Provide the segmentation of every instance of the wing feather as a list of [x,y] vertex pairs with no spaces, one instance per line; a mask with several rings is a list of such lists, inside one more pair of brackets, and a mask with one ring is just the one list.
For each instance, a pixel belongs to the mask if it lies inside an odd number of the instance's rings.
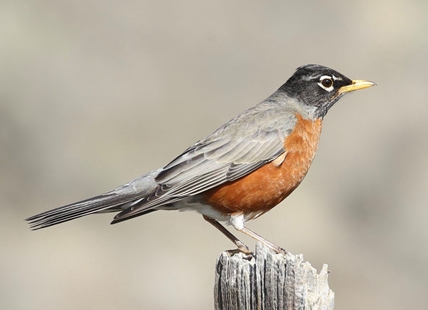
[[167,205],[185,198],[199,194],[207,190],[228,182],[236,180],[256,170],[286,152],[284,148],[284,141],[293,129],[296,122],[296,117],[294,111],[288,111],[277,105],[269,105],[268,109],[261,103],[230,121],[206,138],[197,142],[163,168],[161,172],[156,176],[155,180],[158,186],[151,194],[135,203],[132,207],[119,213],[115,218],[113,223],[119,222],[135,216],[148,210]]

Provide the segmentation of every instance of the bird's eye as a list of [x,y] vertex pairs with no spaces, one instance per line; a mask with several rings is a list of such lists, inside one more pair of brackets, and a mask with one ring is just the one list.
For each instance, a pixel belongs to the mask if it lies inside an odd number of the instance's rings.
[[325,78],[327,79],[322,80],[322,82],[321,82],[324,87],[328,88],[332,86],[333,85],[333,81],[331,79]]
[[330,76],[322,76],[319,81],[321,81],[317,84],[325,90],[329,92],[331,92],[334,88],[333,86],[334,82],[332,77]]

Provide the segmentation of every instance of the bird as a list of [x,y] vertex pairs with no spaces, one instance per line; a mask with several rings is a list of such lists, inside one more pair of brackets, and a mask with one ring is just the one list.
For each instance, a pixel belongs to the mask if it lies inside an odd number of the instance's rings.
[[262,243],[277,253],[286,253],[283,248],[269,241],[245,226],[246,222],[257,218],[272,209],[293,192],[303,180],[311,165],[317,150],[324,118],[331,107],[347,93],[377,85],[369,80],[352,80],[331,68],[314,64],[299,66],[289,79],[276,91],[266,99],[238,115],[204,138],[196,142],[165,166],[147,173],[132,181],[103,194],[81,201],[56,208],[27,218],[31,229],[36,230],[62,223],[88,215],[111,212],[117,212],[111,225],[156,211],[163,210],[196,211],[234,243],[239,253],[251,254],[249,248],[225,227],[230,226]]

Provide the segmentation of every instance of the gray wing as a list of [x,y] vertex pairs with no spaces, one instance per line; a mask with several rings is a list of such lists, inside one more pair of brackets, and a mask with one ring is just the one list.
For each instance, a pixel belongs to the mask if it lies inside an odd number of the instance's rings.
[[296,116],[292,111],[288,111],[279,105],[269,104],[265,102],[241,114],[221,127],[206,138],[196,143],[162,169],[155,179],[157,186],[150,195],[134,202],[132,206],[118,214],[112,223],[116,223],[145,213],[149,210],[178,201],[190,196],[196,195],[227,182],[233,181],[251,173],[286,152],[284,148],[284,141],[296,124]]

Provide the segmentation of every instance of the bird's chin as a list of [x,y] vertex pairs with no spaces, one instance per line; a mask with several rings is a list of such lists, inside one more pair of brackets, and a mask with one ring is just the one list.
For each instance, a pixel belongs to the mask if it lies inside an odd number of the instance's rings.
[[330,109],[330,108],[334,106],[334,105],[344,94],[343,92],[342,94],[338,94],[331,100],[323,104],[319,107],[318,108],[316,112],[317,117],[321,118],[325,118],[324,117]]

